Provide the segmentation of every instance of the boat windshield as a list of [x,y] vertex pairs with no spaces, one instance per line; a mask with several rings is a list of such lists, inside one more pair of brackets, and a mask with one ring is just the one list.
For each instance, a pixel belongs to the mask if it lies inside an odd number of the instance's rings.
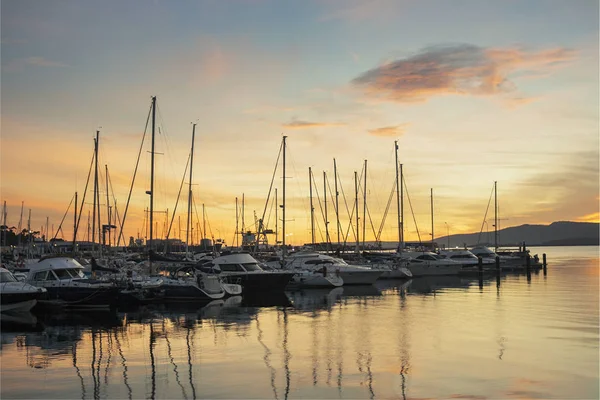
[[243,263],[242,265],[246,270],[247,271],[260,271],[263,269],[256,263]]
[[7,271],[4,271],[0,272],[0,283],[11,282],[15,282],[17,281],[11,273]]
[[56,276],[57,276],[59,280],[66,279],[70,279],[72,278],[67,269],[55,269],[54,272]]
[[85,276],[81,269],[72,268],[74,269],[69,269],[68,271],[73,278],[85,278]]

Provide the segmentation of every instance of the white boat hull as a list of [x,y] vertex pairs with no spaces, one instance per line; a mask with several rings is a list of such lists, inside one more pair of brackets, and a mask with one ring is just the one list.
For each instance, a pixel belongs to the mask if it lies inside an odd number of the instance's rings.
[[384,271],[376,270],[350,271],[340,270],[339,275],[343,279],[344,285],[370,285],[375,283],[377,279],[381,276]]
[[409,279],[413,277],[413,276],[412,272],[408,269],[404,267],[401,268],[393,269],[385,271],[383,273],[380,277],[380,279]]
[[306,288],[310,287],[315,288],[333,288],[342,286],[345,283],[341,276],[331,275],[323,276],[322,274],[312,273],[310,274],[299,274],[294,276],[288,285],[289,286],[300,288]]

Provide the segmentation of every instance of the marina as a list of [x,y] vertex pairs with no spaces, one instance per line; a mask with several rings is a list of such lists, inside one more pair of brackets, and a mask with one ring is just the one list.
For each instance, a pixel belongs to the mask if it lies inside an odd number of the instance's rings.
[[545,275],[541,269],[531,274],[504,274],[497,279],[450,276],[415,278],[408,280],[379,280],[373,285],[287,291],[285,296],[263,306],[233,297],[198,306],[183,303],[148,305],[129,310],[8,314],[2,313],[2,398],[405,398],[598,398],[598,246],[541,248],[552,260]]

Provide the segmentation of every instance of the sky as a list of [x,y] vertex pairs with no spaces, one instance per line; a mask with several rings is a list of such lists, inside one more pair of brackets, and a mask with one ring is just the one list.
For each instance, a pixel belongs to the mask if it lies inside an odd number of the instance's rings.
[[[355,241],[349,221],[355,199],[354,172],[359,176],[360,241],[366,220],[366,240],[398,240],[396,198],[385,213],[395,180],[394,144],[397,140],[399,161],[403,166],[405,239],[431,241],[430,193],[433,188],[434,236],[493,230],[493,203],[487,208],[495,180],[498,186],[499,228],[564,220],[599,222],[599,1],[577,0],[467,1],[355,0],[109,1],[5,0],[1,1],[1,108],[0,199],[7,202],[7,224],[11,226],[26,225],[30,209],[32,230],[47,230],[52,238],[66,215],[59,237],[73,238],[73,193],[86,197],[77,239],[88,238],[88,210],[92,209],[93,181],[84,192],[93,154],[95,131],[100,131],[99,151],[101,222],[107,223],[106,169],[110,175],[109,204],[123,216],[153,95],[157,97],[156,137],[155,236],[166,236],[166,214],[174,223],[169,237],[186,237],[187,187],[178,198],[191,146],[192,123],[197,123],[193,169],[194,233],[206,223],[209,236],[235,245],[236,207],[244,196],[244,224],[249,230],[264,213],[269,228],[275,229],[275,207],[267,199],[272,178],[282,204],[282,169],[274,170],[284,134],[286,138],[286,243],[301,244],[310,241],[309,166],[314,174],[313,197],[316,241],[326,240],[324,209],[327,203],[330,237],[337,242],[333,161],[337,163],[341,235]],[[150,132],[145,137],[123,235],[146,237],[145,208],[149,206]],[[366,213],[364,217],[364,161],[367,160]],[[323,170],[330,188],[324,190]],[[277,228],[282,235],[281,211]]]

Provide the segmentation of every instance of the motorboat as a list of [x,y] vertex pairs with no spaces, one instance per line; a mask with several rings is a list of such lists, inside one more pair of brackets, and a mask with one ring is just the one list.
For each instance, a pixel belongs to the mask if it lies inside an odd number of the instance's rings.
[[379,279],[409,279],[413,277],[412,272],[407,267],[408,261],[400,257],[400,253],[390,253],[388,254],[365,254],[368,266],[371,268],[383,271]]
[[342,286],[344,282],[339,273],[332,271],[328,271],[326,267],[319,270],[315,270],[311,271],[307,270],[295,270],[295,274],[288,285],[288,288],[333,288]]
[[0,312],[24,312],[28,311],[34,307],[39,299],[47,293],[46,289],[33,286],[23,282],[19,282],[7,269],[0,267]]
[[229,295],[236,296],[241,295],[243,289],[241,285],[223,281],[220,276],[213,273],[207,273],[192,266],[186,265],[171,273],[170,275],[163,278],[162,287],[164,290],[164,298],[168,301],[209,301],[221,299]]
[[[472,267],[477,266],[479,262],[479,258],[474,254],[470,251],[465,249],[452,249],[448,250],[441,250],[439,254],[442,258],[455,261],[460,263],[464,267]],[[482,264],[488,266],[491,264],[495,264],[495,260],[486,257],[484,260],[482,257]]]
[[223,281],[230,284],[242,284],[244,295],[258,294],[273,291],[283,291],[296,273],[291,271],[266,271],[260,267],[259,262],[248,253],[242,252],[237,253],[224,253],[210,260],[206,260],[201,266],[208,268],[219,274]]
[[459,274],[462,268],[462,263],[442,257],[435,253],[426,251],[415,251],[413,252],[403,252],[402,255],[408,262],[408,268],[414,277],[436,275],[455,275]]
[[307,251],[290,254],[286,260],[285,269],[294,270],[322,271],[325,267],[327,271],[334,271],[342,278],[344,285],[369,285],[374,283],[382,275],[384,271],[379,269],[373,269],[365,266],[353,265],[348,264],[345,260],[320,253]]
[[92,308],[101,309],[116,306],[118,298],[118,287],[112,282],[89,279],[83,272],[83,266],[72,257],[59,256],[42,259],[38,263],[30,265],[27,282],[33,286],[46,288],[47,296],[37,302],[41,305],[60,306],[76,308]]

